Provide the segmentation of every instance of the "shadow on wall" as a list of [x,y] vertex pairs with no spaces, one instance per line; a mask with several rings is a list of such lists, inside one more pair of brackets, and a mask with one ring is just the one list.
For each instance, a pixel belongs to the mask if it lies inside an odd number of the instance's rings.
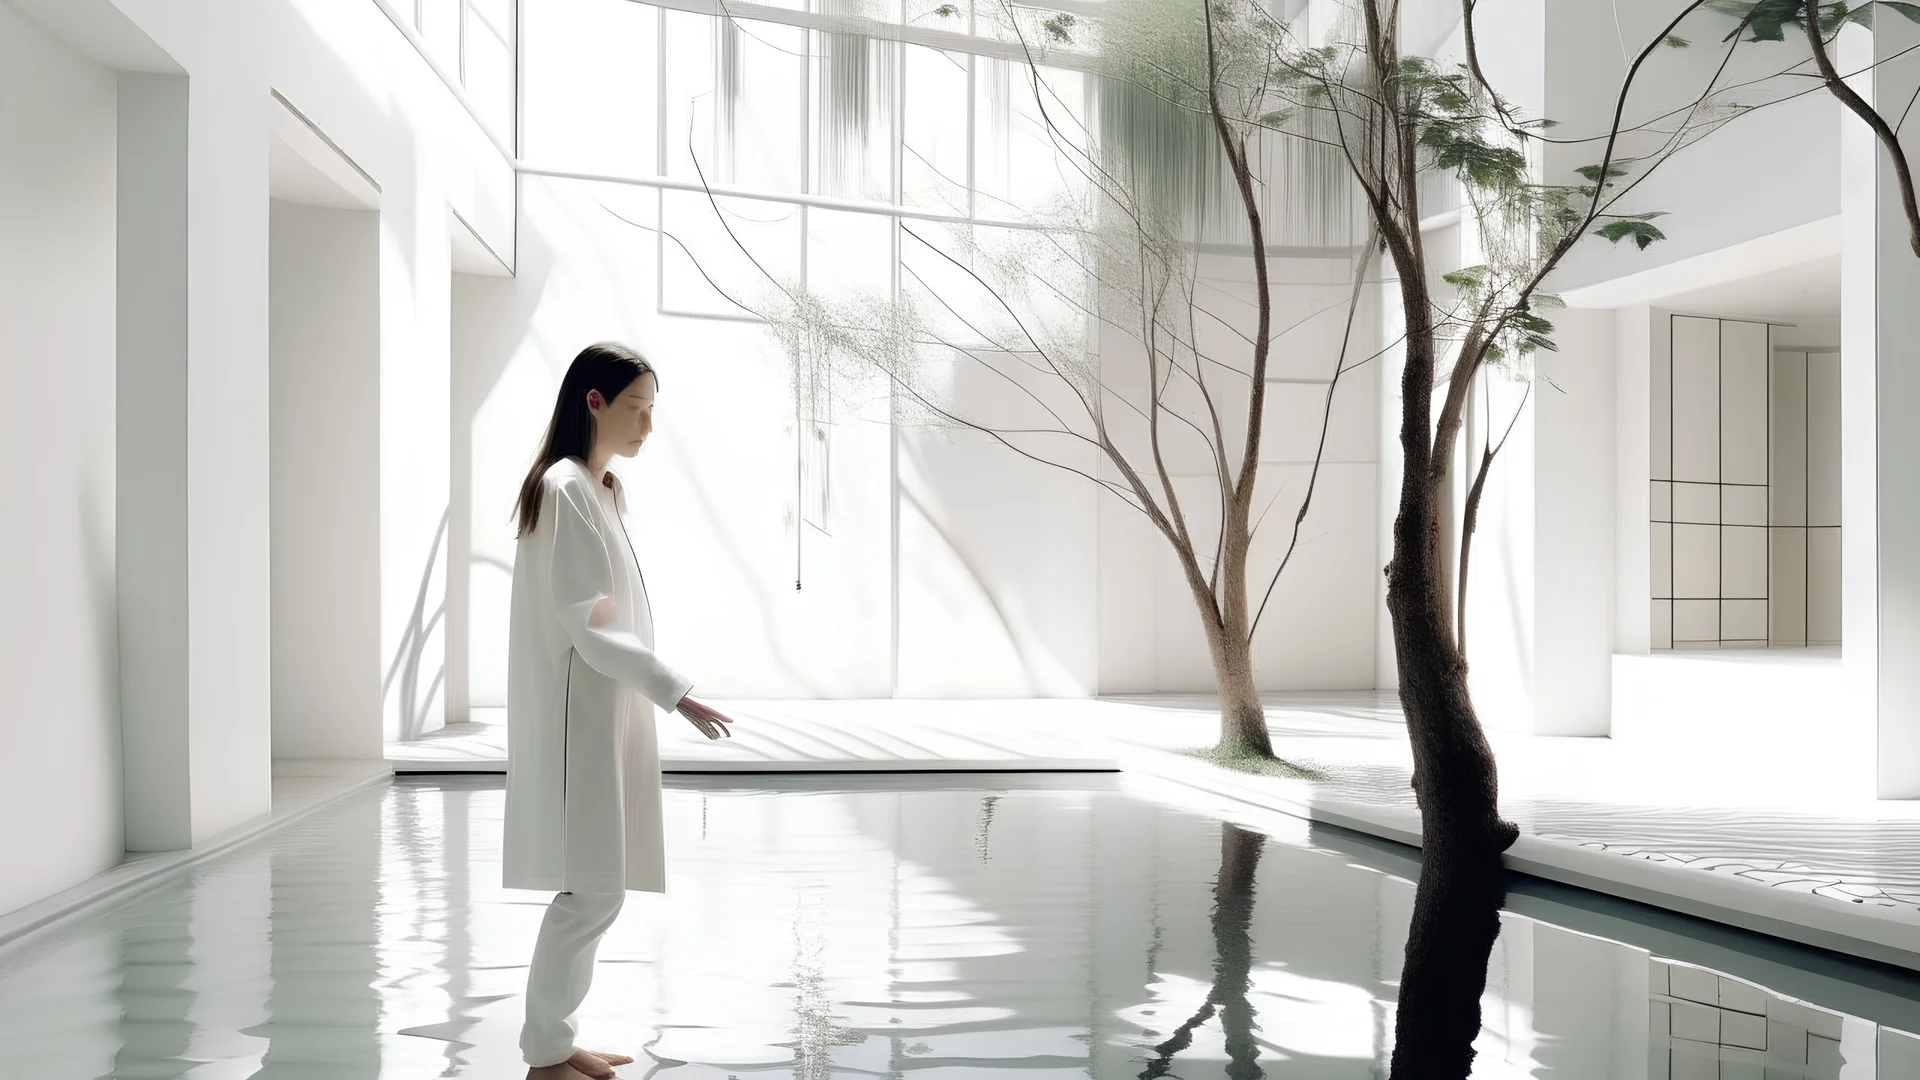
[[[501,501],[478,497],[475,475],[476,419],[522,343],[551,278],[552,255],[535,230],[523,227],[517,242],[515,278],[453,274],[451,302],[450,440],[447,611],[448,720],[454,722],[467,721],[475,704],[472,643],[475,581],[479,575],[495,578],[503,590],[512,577],[512,563],[475,545],[476,530],[488,527],[511,529],[511,494]],[[496,677],[499,693],[481,692],[479,706],[504,706],[504,676]],[[529,433],[526,451],[530,459],[537,433]]]
[[919,574],[922,587],[930,593],[939,594],[943,584],[950,587],[940,597],[944,615],[949,619],[958,619],[969,604],[967,598],[954,595],[951,586],[957,584],[971,585],[969,591],[990,611],[997,635],[1004,643],[1021,670],[1022,686],[1001,688],[1008,694],[1043,694],[1051,681],[1035,662],[1030,653],[1040,649],[1019,628],[992,584],[953,533],[921,496],[903,485],[897,494],[903,505],[916,513],[928,529],[941,541],[946,557],[964,571],[964,582],[941,582],[928,566],[901,567],[904,572]]
[[446,617],[448,605],[443,588],[441,602],[430,614],[426,610],[432,592],[432,582],[448,532],[450,511],[444,511],[430,548],[408,622],[382,682],[382,701],[393,701],[399,717],[398,741],[415,741],[422,737],[431,705],[448,677],[445,660],[422,689],[421,678],[429,642]]

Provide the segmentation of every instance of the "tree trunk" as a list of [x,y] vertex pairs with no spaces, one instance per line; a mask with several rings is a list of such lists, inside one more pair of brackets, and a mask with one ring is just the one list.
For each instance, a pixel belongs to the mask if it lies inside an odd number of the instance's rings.
[[1497,770],[1492,751],[1475,713],[1469,693],[1466,666],[1451,633],[1450,589],[1440,566],[1436,490],[1439,480],[1428,481],[1409,470],[1394,528],[1395,552],[1389,567],[1388,609],[1393,627],[1401,696],[1414,762],[1413,786],[1422,817],[1424,857],[1454,866],[1456,855],[1498,855],[1518,837],[1517,827],[1499,817]]
[[1489,956],[1500,929],[1499,912],[1504,900],[1504,880],[1497,853],[1450,847],[1445,854],[1423,856],[1399,989],[1390,1080],[1463,1080],[1470,1075],[1474,1055],[1473,1044],[1482,1026],[1480,1003],[1485,987]]
[[1250,643],[1244,631],[1237,632],[1209,624],[1208,639],[1215,670],[1221,711],[1218,751],[1223,754],[1247,754],[1267,758],[1274,757],[1263,705],[1255,685]]

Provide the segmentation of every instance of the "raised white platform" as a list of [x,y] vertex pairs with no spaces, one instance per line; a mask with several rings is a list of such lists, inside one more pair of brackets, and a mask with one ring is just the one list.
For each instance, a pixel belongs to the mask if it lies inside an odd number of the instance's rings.
[[[1038,700],[977,702],[880,700],[876,701],[743,702],[717,704],[736,720],[733,738],[709,741],[683,720],[663,716],[659,735],[663,771],[670,773],[1116,771],[1115,758],[1085,736],[1099,703],[1081,700]],[[503,709],[476,709],[472,722],[451,725],[417,742],[388,744],[387,758],[396,773],[506,771],[506,717]]]
[[1641,756],[1688,764],[1679,780],[1694,798],[1711,799],[1730,784],[1734,797],[1746,792],[1771,792],[1774,800],[1822,802],[1875,790],[1875,733],[1870,718],[1846,709],[1841,654],[1839,648],[1781,648],[1764,650],[1660,651],[1645,655],[1616,655],[1613,659],[1613,741]]

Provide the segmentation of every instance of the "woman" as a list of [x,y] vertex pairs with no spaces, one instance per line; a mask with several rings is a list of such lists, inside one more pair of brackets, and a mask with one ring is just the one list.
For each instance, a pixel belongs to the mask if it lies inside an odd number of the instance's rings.
[[504,848],[504,887],[556,891],[538,936],[529,975],[522,1048],[531,1080],[607,1077],[630,1057],[575,1048],[572,1018],[589,988],[597,945],[618,914],[626,891],[664,892],[661,786],[654,708],[680,713],[709,738],[725,737],[730,719],[686,696],[691,684],[656,657],[648,595],[623,521],[625,494],[608,467],[614,457],[634,457],[650,434],[657,378],[646,360],[625,346],[606,342],[585,348],[573,361],[562,383],[543,444],[518,499],[519,536],[512,591],[509,670],[509,761]]

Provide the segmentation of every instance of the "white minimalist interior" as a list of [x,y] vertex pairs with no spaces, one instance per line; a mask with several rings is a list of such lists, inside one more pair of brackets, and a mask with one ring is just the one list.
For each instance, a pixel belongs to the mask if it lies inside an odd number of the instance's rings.
[[[513,502],[569,361],[590,341],[626,341],[658,367],[657,434],[620,472],[664,656],[743,719],[738,741],[708,745],[678,727],[662,738],[669,769],[771,784],[793,772],[1052,773],[1151,777],[1205,799],[1413,840],[1395,650],[1383,596],[1401,475],[1402,338],[1396,284],[1375,260],[1354,287],[1364,205],[1326,147],[1264,146],[1278,183],[1263,192],[1273,325],[1249,576],[1264,610],[1251,650],[1275,738],[1323,779],[1248,778],[1182,755],[1213,740],[1215,672],[1189,584],[1167,541],[1115,492],[1122,474],[1083,438],[1051,430],[1082,380],[1098,387],[1118,445],[1150,462],[1140,312],[1071,257],[1055,209],[1084,204],[1109,97],[1070,50],[1028,56],[986,4],[725,4],[677,0],[0,0],[0,500],[20,520],[0,541],[0,817],[0,946],[25,945],[66,920],[332,812],[363,814],[392,772],[503,772]],[[1456,573],[1470,467],[1494,443],[1463,609],[1472,692],[1528,831],[1514,858],[1528,873],[1906,967],[1920,967],[1920,893],[1908,870],[1920,770],[1920,565],[1920,276],[1885,155],[1829,95],[1809,92],[1741,119],[1664,163],[1626,209],[1661,217],[1662,244],[1585,242],[1551,279],[1555,349],[1483,374],[1471,394],[1442,543]],[[1515,107],[1573,130],[1606,122],[1633,42],[1673,18],[1666,0],[1579,5],[1513,0],[1477,46]],[[1043,266],[1024,298],[1034,346],[926,354],[904,379],[807,360],[771,316],[791,288],[865,312],[911,300],[970,330],[994,313],[981,278],[1005,266]],[[1256,327],[1251,248],[1229,214],[1195,221],[1192,346],[1242,358]],[[1205,398],[1173,389],[1158,450],[1206,559],[1221,521]],[[1920,83],[1920,27],[1891,16],[1840,38],[1877,100],[1905,102]],[[1439,274],[1489,259],[1457,183],[1438,175],[1424,192],[1423,241]],[[1714,61],[1705,48],[1665,49],[1632,119],[1647,124],[1681,105]],[[1457,3],[1405,3],[1405,48],[1451,64],[1466,56]],[[1221,443],[1244,447],[1249,380],[1220,364]],[[1333,3],[1270,4],[1307,41],[1339,33]],[[1548,182],[1574,182],[1590,150],[1548,139],[1531,167]]]

